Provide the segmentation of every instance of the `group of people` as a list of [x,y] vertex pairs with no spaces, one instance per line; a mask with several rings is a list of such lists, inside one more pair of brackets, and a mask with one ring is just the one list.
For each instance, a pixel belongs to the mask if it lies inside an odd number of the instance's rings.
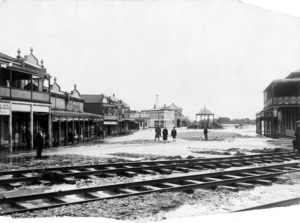
[[[165,127],[162,132],[160,126],[157,126],[155,129],[155,140],[156,142],[156,138],[159,142],[161,136],[161,132],[163,136],[163,140],[165,143],[168,139],[168,135],[169,133],[167,128]],[[174,126],[172,132],[171,130],[171,135],[173,139],[173,143],[174,142],[176,141],[177,132]]]

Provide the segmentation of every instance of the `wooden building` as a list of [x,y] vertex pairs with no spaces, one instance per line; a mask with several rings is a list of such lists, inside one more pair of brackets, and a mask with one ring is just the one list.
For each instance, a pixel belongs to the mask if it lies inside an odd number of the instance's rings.
[[125,103],[122,100],[118,99],[113,95],[112,97],[101,94],[100,95],[94,94],[89,95],[85,94],[81,96],[84,98],[84,111],[95,114],[103,115],[104,125],[104,132],[106,135],[123,134],[127,133],[131,131],[130,127],[131,125],[130,123],[135,121],[132,119],[130,119],[130,107]]
[[52,139],[53,145],[58,146],[83,143],[88,141],[92,141],[104,138],[103,131],[103,116],[98,114],[86,113],[83,109],[84,99],[80,95],[79,91],[76,89],[76,85],[74,86],[74,90],[70,93],[62,91],[60,87],[57,83],[55,77],[53,85],[51,85],[51,103],[52,125],[53,137]]
[[296,121],[300,119],[300,70],[293,72],[284,79],[280,79],[272,81],[269,85],[264,91],[264,106],[263,110],[256,115],[256,131],[258,134],[262,134],[269,137],[273,137],[288,136],[293,137],[296,126]]
[[148,122],[149,117],[148,115],[142,112],[137,111],[135,110],[131,110],[130,113],[130,119],[132,120],[131,125],[132,127],[130,128],[134,130],[147,129],[148,127],[149,120]]
[[159,126],[162,128],[166,127],[169,128],[173,128],[175,125],[175,111],[171,109],[170,109],[165,106],[161,108],[157,108],[156,105],[155,105],[153,109],[149,109],[143,110],[141,112],[149,117],[147,125],[150,127],[148,128],[154,128],[158,126]]
[[37,131],[42,128],[45,133],[47,144],[51,146],[51,111],[50,90],[50,76],[47,72],[43,64],[43,60],[39,61],[33,54],[33,48],[30,49],[30,54],[23,57],[20,55],[21,51],[19,49],[16,59],[0,52],[0,148],[9,148],[11,152],[16,149],[20,149],[33,148],[34,138]]

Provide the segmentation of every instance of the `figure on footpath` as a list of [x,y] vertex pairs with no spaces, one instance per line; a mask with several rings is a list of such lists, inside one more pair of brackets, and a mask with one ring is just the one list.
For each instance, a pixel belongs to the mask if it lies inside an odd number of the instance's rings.
[[208,131],[206,127],[203,132],[205,137],[205,140],[208,140]]
[[37,154],[36,158],[39,159],[43,158],[42,157],[42,152],[45,141],[45,136],[42,130],[43,129],[39,129],[36,135],[35,141],[35,145],[37,149]]
[[155,129],[155,142],[157,138],[159,142],[160,139],[161,133],[161,127],[160,129],[159,124]]
[[168,138],[168,131],[166,127],[165,127],[163,131],[163,141],[166,142]]
[[295,140],[294,138],[293,143],[294,151],[297,150],[299,154],[300,152],[300,121],[297,121],[296,123],[295,136]]
[[172,132],[171,130],[171,135],[173,139],[173,142],[177,140],[176,139],[177,132],[174,126]]

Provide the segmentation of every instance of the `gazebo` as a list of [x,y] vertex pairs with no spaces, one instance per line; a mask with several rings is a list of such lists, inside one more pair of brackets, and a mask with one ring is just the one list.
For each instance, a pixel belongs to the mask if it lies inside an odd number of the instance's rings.
[[[203,128],[201,129],[208,128],[213,128],[214,118],[214,113],[213,113],[208,109],[204,106],[204,108],[199,111],[196,115],[196,122],[200,121],[199,122],[199,128]],[[199,120],[198,117],[198,116],[200,116]],[[211,117],[212,115],[212,119]]]

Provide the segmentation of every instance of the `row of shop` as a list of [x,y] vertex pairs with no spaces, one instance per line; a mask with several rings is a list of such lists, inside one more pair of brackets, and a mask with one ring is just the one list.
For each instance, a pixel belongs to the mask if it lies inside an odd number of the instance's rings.
[[39,62],[33,54],[32,48],[29,55],[21,56],[19,49],[16,59],[0,52],[0,146],[1,150],[7,148],[11,151],[19,149],[31,149],[35,147],[35,136],[40,129],[45,135],[45,144],[47,147],[73,145],[103,139],[105,135],[124,134],[129,132],[136,128],[138,123],[133,119],[130,118],[130,109],[128,105],[114,96],[112,97],[102,95],[92,95],[92,98],[97,98],[97,105],[90,105],[89,95],[81,95],[75,85],[73,91],[69,92],[62,91],[55,78],[53,84],[50,84],[51,77],[44,66],[43,61]]

